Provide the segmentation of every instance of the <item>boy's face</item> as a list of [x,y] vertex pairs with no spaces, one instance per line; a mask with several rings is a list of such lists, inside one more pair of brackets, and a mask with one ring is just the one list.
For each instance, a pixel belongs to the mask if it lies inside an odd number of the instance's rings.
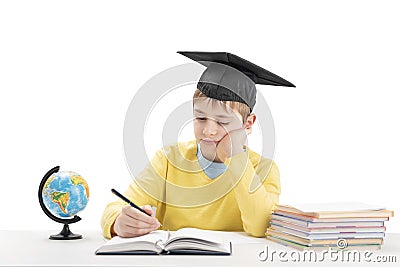
[[243,127],[243,122],[242,117],[236,110],[232,110],[229,106],[220,101],[209,98],[198,98],[194,100],[193,110],[194,108],[194,132],[197,143],[200,144],[201,151],[204,157],[210,161],[214,161],[216,154],[216,148],[220,140],[229,132]]

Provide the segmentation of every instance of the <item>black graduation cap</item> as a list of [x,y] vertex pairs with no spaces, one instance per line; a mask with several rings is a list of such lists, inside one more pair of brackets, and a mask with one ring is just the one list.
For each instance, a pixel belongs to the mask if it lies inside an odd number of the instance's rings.
[[234,101],[244,103],[250,107],[250,112],[252,111],[256,102],[256,88],[255,84],[259,84],[279,86],[296,87],[292,83],[240,57],[230,53],[224,52],[194,52],[178,51],[177,53],[181,54],[207,67],[201,76],[197,85],[197,88],[208,97],[222,101]]

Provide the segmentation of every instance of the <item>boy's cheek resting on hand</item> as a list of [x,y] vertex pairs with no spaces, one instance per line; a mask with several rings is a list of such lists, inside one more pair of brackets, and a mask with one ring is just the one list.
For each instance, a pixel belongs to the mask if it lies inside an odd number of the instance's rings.
[[242,152],[243,152],[243,146],[246,142],[247,136],[251,131],[251,126],[249,129],[241,128],[227,133],[221,140],[218,144],[216,150],[216,156],[221,162],[225,162],[228,158],[232,157]]

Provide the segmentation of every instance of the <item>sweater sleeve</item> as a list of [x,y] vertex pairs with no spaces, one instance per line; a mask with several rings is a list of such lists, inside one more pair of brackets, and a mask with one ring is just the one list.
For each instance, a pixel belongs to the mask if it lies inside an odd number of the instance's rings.
[[[152,159],[143,171],[138,175],[137,179],[133,179],[128,188],[124,193],[125,196],[139,206],[149,205],[159,207],[164,196],[165,180],[167,165],[167,161],[161,150],[159,150]],[[104,237],[109,238],[116,236],[112,228],[116,219],[121,212],[122,208],[128,204],[119,199],[108,204],[105,209],[102,216],[101,221],[102,232]],[[157,219],[162,222],[159,212],[157,212]]]
[[243,229],[250,235],[258,237],[263,237],[270,222],[272,212],[276,207],[280,193],[280,176],[278,168],[275,163],[271,160],[260,157],[258,164],[253,165],[248,157],[247,153],[243,152],[232,157],[227,171],[229,175],[237,180],[236,184],[233,188],[239,209],[241,213],[241,217],[243,224]]

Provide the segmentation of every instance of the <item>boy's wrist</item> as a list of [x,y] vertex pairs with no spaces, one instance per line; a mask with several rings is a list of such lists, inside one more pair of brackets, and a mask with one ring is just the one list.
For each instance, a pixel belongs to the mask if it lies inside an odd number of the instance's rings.
[[241,147],[234,148],[236,149],[232,148],[232,151],[230,155],[227,155],[221,159],[221,162],[224,162],[226,165],[227,160],[230,159],[235,156],[242,153],[246,152],[246,150],[242,147],[244,146],[239,146]]
[[235,156],[236,155],[245,151],[243,145],[236,145],[238,146],[234,146],[232,149],[232,153],[231,157]]
[[115,223],[115,221],[114,221],[110,228],[110,233],[111,237],[117,236],[117,234],[114,229]]

